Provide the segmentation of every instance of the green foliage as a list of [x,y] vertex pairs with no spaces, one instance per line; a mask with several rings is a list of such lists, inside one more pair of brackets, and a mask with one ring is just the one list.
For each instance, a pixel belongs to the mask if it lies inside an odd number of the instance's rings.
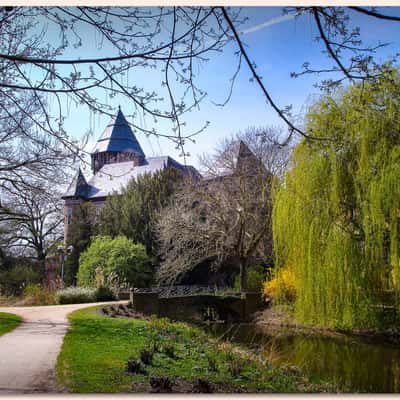
[[20,259],[13,259],[8,268],[2,271],[0,269],[0,293],[7,296],[18,296],[22,294],[27,284],[37,284],[41,282],[42,276],[42,272],[39,264],[32,263],[26,260]]
[[93,212],[94,214],[93,206],[88,202],[77,205],[74,210],[70,226],[68,232],[68,241],[67,246],[72,245],[73,249],[72,253],[67,258],[65,262],[65,267],[64,280],[67,285],[72,285],[76,283],[76,277],[79,267],[79,258],[82,252],[86,250],[90,243],[92,237],[96,235],[97,227],[93,222],[94,218]]
[[115,195],[108,198],[105,206],[102,211],[100,218],[100,234],[114,237],[120,235],[124,235],[136,243],[142,243],[146,248],[148,254],[152,255],[156,254],[155,248],[156,244],[153,232],[153,226],[159,210],[167,205],[171,196],[178,187],[183,175],[173,167],[168,169],[151,174],[144,174],[130,181],[126,188],[123,191],[121,196]]
[[109,301],[116,300],[116,296],[112,289],[106,286],[101,286],[96,289],[95,294],[96,301]]
[[147,286],[151,283],[153,275],[152,267],[149,258],[143,245],[135,243],[123,236],[118,236],[113,239],[108,236],[100,236],[95,239],[87,250],[80,256],[80,265],[78,275],[78,285],[93,287],[96,285],[96,269],[100,267],[103,271],[104,276],[106,280],[110,274],[116,274],[121,282],[125,282],[131,286],[142,287]]
[[55,304],[56,300],[55,299],[54,292],[49,291],[48,289],[39,284],[28,283],[24,289],[23,294],[24,298],[30,298],[33,305],[51,305]]
[[297,318],[304,323],[347,328],[376,326],[383,292],[388,291],[393,293],[392,304],[399,308],[400,292],[399,224],[400,184],[400,81],[398,72],[388,69],[383,77],[372,84],[356,85],[335,96],[327,96],[313,106],[307,115],[307,132],[320,139],[302,141],[294,151],[291,167],[282,186],[275,191],[273,223],[276,263],[279,268],[293,268],[297,292],[296,310]]
[[6,254],[6,253],[0,246],[0,272],[7,270],[11,267],[12,263],[12,257]]
[[56,300],[58,304],[72,304],[87,303],[96,301],[96,290],[94,289],[82,287],[68,287],[70,288],[63,289],[56,292]]
[[[246,290],[249,291],[261,292],[265,278],[264,269],[262,265],[255,265],[247,268],[246,275]],[[235,290],[240,291],[240,276],[236,274],[234,282],[234,286]]]
[[276,271],[275,275],[272,279],[265,281],[263,288],[263,292],[265,296],[273,299],[274,303],[293,303],[296,299],[296,280],[294,274],[293,268],[281,268]]
[[[155,376],[166,376],[174,383],[179,379],[191,382],[199,378],[209,381],[220,392],[279,392],[314,391],[322,389],[312,385],[302,377],[261,362],[255,354],[225,343],[219,342],[198,328],[182,323],[174,323],[165,319],[160,322],[135,319],[101,317],[94,308],[73,312],[69,317],[72,325],[64,339],[62,350],[57,362],[59,382],[67,386],[69,393],[122,393],[151,390],[150,379]],[[152,362],[144,365],[146,373],[130,375],[126,373],[127,359],[139,360],[144,348],[152,354]],[[155,350],[148,347],[155,336],[160,336],[160,340],[173,342],[175,358],[170,358],[161,349]],[[213,354],[212,371],[206,354]],[[229,356],[236,353],[234,360]],[[237,364],[241,366],[239,374]]]
[[6,313],[2,313],[1,311],[0,316],[0,336],[11,331],[17,327],[22,321],[22,318],[14,314]]
[[237,378],[241,373],[243,369],[243,362],[241,358],[233,354],[228,354],[227,358],[228,366],[228,370],[229,372],[232,376]]

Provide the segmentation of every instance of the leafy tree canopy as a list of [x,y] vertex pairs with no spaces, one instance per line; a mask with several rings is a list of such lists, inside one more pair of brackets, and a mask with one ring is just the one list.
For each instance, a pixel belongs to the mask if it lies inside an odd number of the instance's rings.
[[400,290],[399,229],[400,217],[399,209],[400,199],[400,77],[397,71],[387,67],[385,74],[374,82],[355,85],[337,94],[324,97],[310,109],[307,119],[307,128],[317,140],[309,141],[303,140],[295,149],[289,171],[283,184],[275,194],[273,217],[274,244],[277,266],[288,268],[295,274],[297,294],[296,307],[297,317],[305,323],[344,327],[379,326],[380,311],[383,298],[389,299],[389,305],[399,308]]
[[76,274],[78,273],[79,263],[79,258],[82,252],[86,250],[90,243],[92,237],[96,235],[97,227],[93,222],[93,215],[94,211],[92,205],[89,203],[83,203],[74,207],[74,211],[68,233],[68,241],[67,246],[72,245],[73,247],[72,253],[67,257],[65,264],[65,275],[64,279],[67,284],[74,284],[76,281]]
[[168,204],[171,196],[177,189],[182,178],[182,174],[173,168],[168,169],[151,174],[144,174],[130,181],[126,188],[123,190],[122,195],[115,195],[108,198],[100,218],[100,233],[114,237],[122,234],[135,242],[143,244],[149,254],[155,254],[155,248],[156,244],[153,229],[159,210]]
[[143,245],[137,244],[123,236],[119,236],[113,239],[108,236],[98,236],[91,244],[85,252],[81,254],[79,265],[78,281],[78,285],[94,287],[97,269],[101,269],[106,280],[112,272],[116,274],[120,282],[124,282],[132,286],[139,287],[147,286],[152,281],[152,270],[150,260]]

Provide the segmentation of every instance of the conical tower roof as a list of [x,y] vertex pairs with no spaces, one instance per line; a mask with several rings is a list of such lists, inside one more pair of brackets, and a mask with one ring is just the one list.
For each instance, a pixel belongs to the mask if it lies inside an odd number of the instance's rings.
[[77,174],[75,175],[66,192],[62,197],[62,198],[71,197],[76,197],[85,198],[87,194],[88,189],[88,185],[86,180],[80,168],[79,167]]
[[135,153],[145,159],[145,155],[140,145],[131,129],[120,108],[117,114],[114,118],[113,117],[97,142],[92,152],[92,153],[107,152],[124,152]]
[[266,169],[263,163],[250,149],[242,140],[240,140],[236,168],[236,172],[240,173],[251,174],[255,173],[266,172]]

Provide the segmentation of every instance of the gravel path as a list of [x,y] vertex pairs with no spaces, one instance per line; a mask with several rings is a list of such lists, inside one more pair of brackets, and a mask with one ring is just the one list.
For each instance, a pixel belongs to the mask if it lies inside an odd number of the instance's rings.
[[[58,392],[64,391],[57,386],[56,375],[56,360],[61,348],[63,338],[69,328],[68,314],[75,310],[105,303],[92,303],[90,304],[82,304],[51,306],[21,307],[0,307],[0,312],[6,312],[16,314],[23,318],[23,322],[14,330],[0,337],[0,394],[13,393]],[[125,300],[119,303],[126,303]]]

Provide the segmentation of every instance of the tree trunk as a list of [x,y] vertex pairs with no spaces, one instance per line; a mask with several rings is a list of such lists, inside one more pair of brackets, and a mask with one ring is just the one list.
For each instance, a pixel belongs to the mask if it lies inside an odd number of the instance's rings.
[[239,259],[239,272],[240,292],[244,292],[247,288],[246,275],[246,261],[242,259]]

